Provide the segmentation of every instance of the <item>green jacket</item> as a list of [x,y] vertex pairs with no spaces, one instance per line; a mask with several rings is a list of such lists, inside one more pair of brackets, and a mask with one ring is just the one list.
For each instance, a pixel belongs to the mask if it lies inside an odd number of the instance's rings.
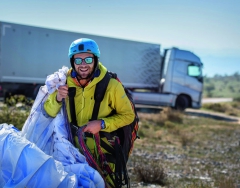
[[[121,83],[114,79],[110,79],[103,101],[101,103],[98,115],[98,119],[104,119],[106,128],[102,131],[111,132],[123,126],[131,123],[134,119],[135,115],[130,102],[127,96]],[[82,126],[88,123],[91,118],[94,105],[94,93],[96,85],[100,80],[102,80],[107,71],[107,69],[99,62],[100,76],[96,77],[84,88],[77,85],[77,84],[71,76],[69,71],[67,78],[67,83],[69,87],[76,87],[75,106],[76,111],[76,115],[78,126]],[[46,111],[50,116],[55,117],[61,108],[62,104],[56,101],[56,97],[57,91],[53,92],[46,101],[44,107]],[[66,104],[69,121],[71,123],[71,117],[69,107],[69,100],[70,99],[66,98]],[[108,116],[112,111],[113,109],[117,112],[113,115],[108,117]]]

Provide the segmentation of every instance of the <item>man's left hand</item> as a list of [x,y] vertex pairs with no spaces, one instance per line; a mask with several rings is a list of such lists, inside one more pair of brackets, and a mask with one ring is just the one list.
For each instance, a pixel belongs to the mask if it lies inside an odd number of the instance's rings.
[[101,129],[101,120],[96,120],[92,121],[89,121],[87,125],[84,130],[84,132],[88,132],[94,134],[98,133]]

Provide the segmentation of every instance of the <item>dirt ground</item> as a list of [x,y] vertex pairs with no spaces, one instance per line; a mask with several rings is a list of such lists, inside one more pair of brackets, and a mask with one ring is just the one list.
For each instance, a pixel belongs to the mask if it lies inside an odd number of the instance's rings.
[[[159,139],[152,139],[147,136],[136,141],[133,152],[128,163],[128,167],[130,176],[131,177],[132,187],[173,187],[180,188],[188,186],[192,188],[203,187],[240,188],[240,125],[236,122],[232,122],[220,120],[214,120],[206,118],[187,115],[184,119],[194,119],[191,126],[182,125],[178,125],[178,129],[174,128],[161,128],[151,133],[153,138],[158,134]],[[163,170],[166,175],[165,179],[168,181],[168,184],[160,185],[152,180],[149,182],[144,182],[139,178],[138,174],[148,170],[145,176],[158,178],[157,175],[152,173],[148,166],[153,164],[149,162],[154,160],[155,165],[160,164],[159,172],[161,174]],[[135,170],[139,165],[143,170],[140,172]],[[186,144],[183,144],[183,140],[188,138],[189,138]],[[140,129],[143,129],[143,125],[140,124]],[[143,163],[135,163],[140,160]],[[182,136],[181,131],[186,134]]]

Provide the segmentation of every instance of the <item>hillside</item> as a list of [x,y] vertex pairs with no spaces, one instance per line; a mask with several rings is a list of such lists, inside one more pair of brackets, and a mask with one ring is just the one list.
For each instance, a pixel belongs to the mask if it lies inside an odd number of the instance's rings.
[[204,79],[204,88],[203,95],[204,99],[206,96],[207,98],[212,97],[217,97],[236,98],[240,98],[240,75],[237,71],[235,74],[231,75],[226,75],[224,76],[220,75],[216,75],[213,77],[209,77],[205,76]]

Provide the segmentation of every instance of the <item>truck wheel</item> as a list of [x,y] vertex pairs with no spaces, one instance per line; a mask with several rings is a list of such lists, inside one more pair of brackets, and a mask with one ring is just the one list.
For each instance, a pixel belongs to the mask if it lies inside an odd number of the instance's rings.
[[189,106],[189,102],[187,97],[183,95],[179,95],[181,96],[178,96],[177,101],[176,99],[175,109],[178,110],[183,111]]

